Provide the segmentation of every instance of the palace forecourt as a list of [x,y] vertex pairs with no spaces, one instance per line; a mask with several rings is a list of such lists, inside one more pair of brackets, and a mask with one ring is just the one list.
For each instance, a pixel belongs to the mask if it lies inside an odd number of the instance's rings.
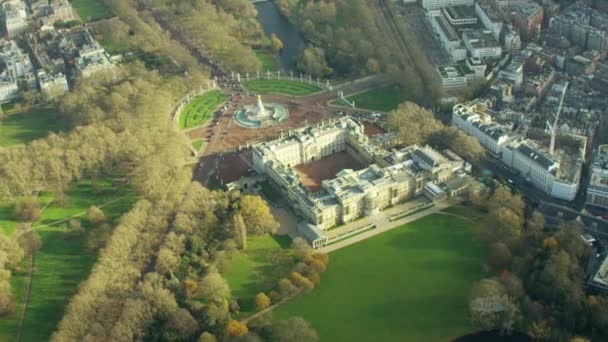
[[[327,241],[324,231],[335,226],[353,221],[363,217],[377,215],[381,210],[423,194],[433,201],[460,194],[466,187],[470,165],[450,150],[439,152],[427,146],[414,145],[400,149],[387,150],[370,142],[364,132],[364,126],[350,116],[299,129],[295,129],[275,140],[254,145],[252,149],[253,167],[259,176],[269,180],[286,198],[294,211],[303,220],[298,226],[298,232],[310,241],[313,247],[322,247]],[[319,172],[322,176],[321,185],[308,188],[297,169],[320,167],[336,157],[347,165],[361,167],[358,171],[352,168],[331,166],[338,172],[331,178],[327,180],[328,172]]]

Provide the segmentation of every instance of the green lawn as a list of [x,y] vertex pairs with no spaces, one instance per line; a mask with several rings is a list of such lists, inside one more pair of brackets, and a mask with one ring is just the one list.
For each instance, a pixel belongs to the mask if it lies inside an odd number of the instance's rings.
[[244,88],[250,91],[261,93],[272,93],[296,96],[306,96],[321,90],[323,89],[313,84],[309,84],[304,82],[287,80],[273,80],[262,79],[258,80],[243,81]]
[[[0,318],[0,341],[14,341],[18,331],[18,314],[21,312],[17,310],[12,315],[8,317],[4,317]],[[19,272],[13,272],[10,280],[11,288],[14,298],[22,298],[25,289],[26,277],[26,271],[17,271]],[[27,264],[27,260],[25,260],[22,267],[26,270]]]
[[46,108],[36,108],[26,112],[7,115],[0,125],[0,146],[5,147],[22,143],[27,143],[33,140],[47,136],[49,131],[59,131],[67,128],[67,122],[59,117],[58,113]]
[[351,108],[351,105],[345,101],[340,98],[333,100],[329,102],[329,105],[334,106],[339,106]]
[[261,64],[261,71],[264,72],[269,71],[273,72],[280,69],[278,58],[270,52],[265,50],[255,50],[256,55]]
[[85,22],[97,20],[99,19],[112,17],[113,15],[109,8],[100,0],[72,0],[72,5],[74,9],[80,18]]
[[232,257],[229,268],[224,272],[224,276],[227,280],[230,286],[233,297],[238,299],[240,306],[242,316],[246,316],[254,312],[253,298],[259,293],[263,291],[267,293],[276,287],[277,281],[282,277],[286,276],[292,265],[292,259],[287,250],[291,243],[291,239],[287,236],[273,236],[267,234],[259,236],[249,236],[247,248],[245,251],[238,251]]
[[226,100],[225,96],[218,90],[213,90],[199,96],[188,104],[185,107],[180,115],[179,122],[179,127],[182,129],[188,129],[203,125],[206,122],[212,117],[214,110]]
[[205,143],[206,142],[202,139],[200,139],[192,141],[192,145],[193,147],[196,151],[200,151],[200,150]]
[[373,89],[359,94],[347,97],[347,100],[351,102],[355,101],[356,108],[381,111],[386,112],[396,109],[400,104],[408,99],[403,89],[396,86],[386,86],[379,88]]
[[[85,236],[76,236],[66,232],[66,225],[63,223],[37,228],[43,242],[42,247],[35,255],[31,290],[23,330],[22,341],[45,341],[49,339],[57,324],[62,317],[65,306],[82,281],[86,279],[96,258],[96,254],[84,249]],[[99,205],[121,197],[120,200],[102,209],[112,223],[129,209],[136,199],[134,192],[127,185],[117,189],[112,187],[110,179],[101,179],[99,192],[95,191],[90,181],[82,181],[71,186],[65,207],[60,207],[53,202],[44,212],[39,220],[34,223],[34,227],[45,225],[85,211],[91,205]],[[16,311],[12,316],[0,320],[0,340],[14,340],[20,312]],[[10,232],[17,226],[16,222],[7,227],[4,223],[12,221],[12,204],[4,203],[0,212],[0,224],[5,231]],[[17,273],[11,280],[16,301],[21,304],[25,274]],[[42,206],[51,198],[48,193],[39,198]],[[84,216],[79,216],[85,229],[88,227]]]
[[481,270],[484,254],[481,244],[474,240],[472,221],[449,216],[436,214],[331,253],[329,270],[322,275],[321,284],[310,293],[301,296],[274,311],[275,319],[301,315],[317,330],[321,341],[449,341],[470,331],[467,301],[470,284],[482,277]]

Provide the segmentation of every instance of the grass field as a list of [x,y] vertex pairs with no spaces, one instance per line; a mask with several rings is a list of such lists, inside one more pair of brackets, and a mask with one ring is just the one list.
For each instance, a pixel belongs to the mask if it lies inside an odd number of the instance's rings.
[[205,143],[205,140],[201,139],[197,139],[197,140],[192,141],[192,144],[193,148],[197,151],[201,151],[200,150]]
[[224,276],[227,280],[230,286],[233,297],[238,299],[241,310],[241,316],[246,316],[254,312],[253,298],[261,291],[267,292],[275,288],[277,282],[281,277],[286,276],[292,265],[292,260],[286,249],[291,245],[291,239],[287,236],[272,236],[267,234],[259,236],[249,236],[246,250],[237,252],[232,257],[229,268],[224,272]]
[[474,240],[472,221],[456,217],[436,214],[331,253],[329,270],[322,276],[321,284],[310,293],[299,297],[274,311],[275,319],[302,315],[317,331],[321,341],[448,341],[470,331],[467,300],[470,285],[482,277],[481,270],[484,254],[482,246]]
[[198,97],[188,104],[185,107],[180,115],[179,122],[179,127],[182,129],[188,129],[203,125],[206,122],[211,118],[215,109],[226,100],[225,96],[218,90],[212,90]]
[[261,71],[264,72],[269,71],[274,72],[280,69],[278,58],[270,52],[265,50],[255,50],[256,55],[261,64]]
[[258,80],[243,81],[244,88],[250,91],[261,93],[272,93],[296,96],[306,96],[321,90],[323,89],[313,84],[309,84],[304,82],[287,80],[273,80],[262,79]]
[[5,147],[22,143],[27,143],[33,140],[47,136],[49,131],[59,131],[67,128],[67,122],[59,117],[59,114],[49,109],[41,108],[37,108],[26,112],[8,115],[5,118],[0,124],[0,146]]
[[100,0],[72,0],[72,5],[74,9],[80,18],[85,22],[90,21],[98,20],[99,19],[112,17],[113,15],[109,8]]
[[[58,221],[85,211],[91,205],[99,205],[121,197],[120,200],[102,209],[108,217],[109,221],[113,222],[130,208],[135,199],[133,191],[127,187],[116,189],[112,188],[111,179],[102,179],[100,183],[100,192],[95,192],[90,181],[81,181],[70,188],[66,205],[61,207],[52,202],[39,219],[33,225],[39,233],[43,242],[41,249],[36,254],[34,260],[34,271],[28,305],[23,328],[22,341],[45,341],[49,339],[57,324],[62,317],[65,306],[71,297],[76,292],[81,281],[85,280],[96,258],[96,254],[84,249],[85,237],[67,233],[65,223],[53,224]],[[19,310],[11,316],[0,320],[0,340],[14,341],[18,325]],[[12,204],[4,203],[0,212],[0,227],[8,233],[15,229],[17,223],[8,226],[4,223],[12,221]],[[10,281],[17,301],[21,303],[25,281],[25,273],[16,273]],[[41,204],[45,204],[51,197],[48,193],[39,198]],[[83,227],[87,228],[86,220],[83,220]],[[39,226],[52,224],[46,227]],[[85,215],[78,218],[84,219]]]
[[385,87],[378,88],[348,97],[347,100],[351,102],[355,101],[356,108],[359,108],[387,112],[396,109],[398,105],[407,100],[407,96],[402,89],[396,86],[387,86]]
[[329,105],[334,106],[339,106],[351,108],[351,105],[345,101],[340,98],[333,100],[329,102]]

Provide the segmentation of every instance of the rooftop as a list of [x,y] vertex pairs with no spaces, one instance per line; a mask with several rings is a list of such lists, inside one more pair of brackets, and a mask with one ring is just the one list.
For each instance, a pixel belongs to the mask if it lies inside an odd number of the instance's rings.
[[460,5],[458,6],[447,7],[443,9],[449,16],[455,20],[464,19],[477,19],[473,6]]
[[541,6],[536,3],[532,2],[529,2],[525,4],[520,6],[519,5],[517,12],[519,13],[528,19],[530,19],[536,15],[544,9]]
[[459,36],[451,25],[443,15],[435,15],[437,16],[433,16],[433,20],[435,20],[441,29],[442,31],[449,41],[459,41]]
[[468,30],[463,33],[463,40],[469,44],[474,48],[478,48],[493,47],[499,46],[498,42],[495,38],[493,33],[488,30]]

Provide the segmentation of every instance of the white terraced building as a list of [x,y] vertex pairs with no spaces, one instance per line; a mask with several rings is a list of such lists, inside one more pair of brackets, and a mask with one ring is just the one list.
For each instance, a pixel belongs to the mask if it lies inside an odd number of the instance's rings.
[[503,149],[502,158],[502,162],[508,167],[518,172],[523,177],[538,189],[553,197],[568,201],[574,200],[579,189],[586,139],[579,136],[579,138],[584,140],[578,154],[574,155],[564,151],[556,150],[553,155],[549,154],[547,150],[531,140],[516,141],[509,144]]
[[569,135],[577,145],[560,148],[556,148],[553,155],[549,154],[546,148],[531,140],[522,138],[517,132],[511,131],[508,127],[495,123],[485,111],[483,104],[475,102],[456,105],[453,109],[453,125],[474,137],[493,155],[501,158],[502,163],[528,181],[536,188],[553,197],[569,201],[573,200],[576,196],[579,186],[586,145],[586,138],[574,135]]
[[453,107],[452,124],[478,140],[482,146],[488,150],[493,156],[500,156],[503,148],[507,143],[515,138],[515,135],[508,127],[495,123],[489,115],[485,113],[486,108],[483,103],[477,102],[472,102],[468,103],[458,104]]
[[[363,131],[363,126],[350,117],[345,118],[291,131],[285,136],[273,141],[259,144],[253,147],[253,168],[260,174],[266,175],[271,181],[287,198],[294,210],[305,218],[306,224],[299,225],[311,236],[319,236],[318,232],[342,223],[349,222],[364,216],[374,215],[382,209],[418,195],[422,195],[433,184],[439,185],[457,176],[465,177],[471,166],[450,151],[438,152],[429,147],[412,146],[393,152],[372,145]],[[312,162],[326,156],[343,151],[369,166],[361,170],[344,169],[337,174],[336,178],[323,181],[321,190],[313,193],[303,185],[293,167],[299,164]],[[324,240],[320,238],[309,239],[310,243],[322,244]]]

